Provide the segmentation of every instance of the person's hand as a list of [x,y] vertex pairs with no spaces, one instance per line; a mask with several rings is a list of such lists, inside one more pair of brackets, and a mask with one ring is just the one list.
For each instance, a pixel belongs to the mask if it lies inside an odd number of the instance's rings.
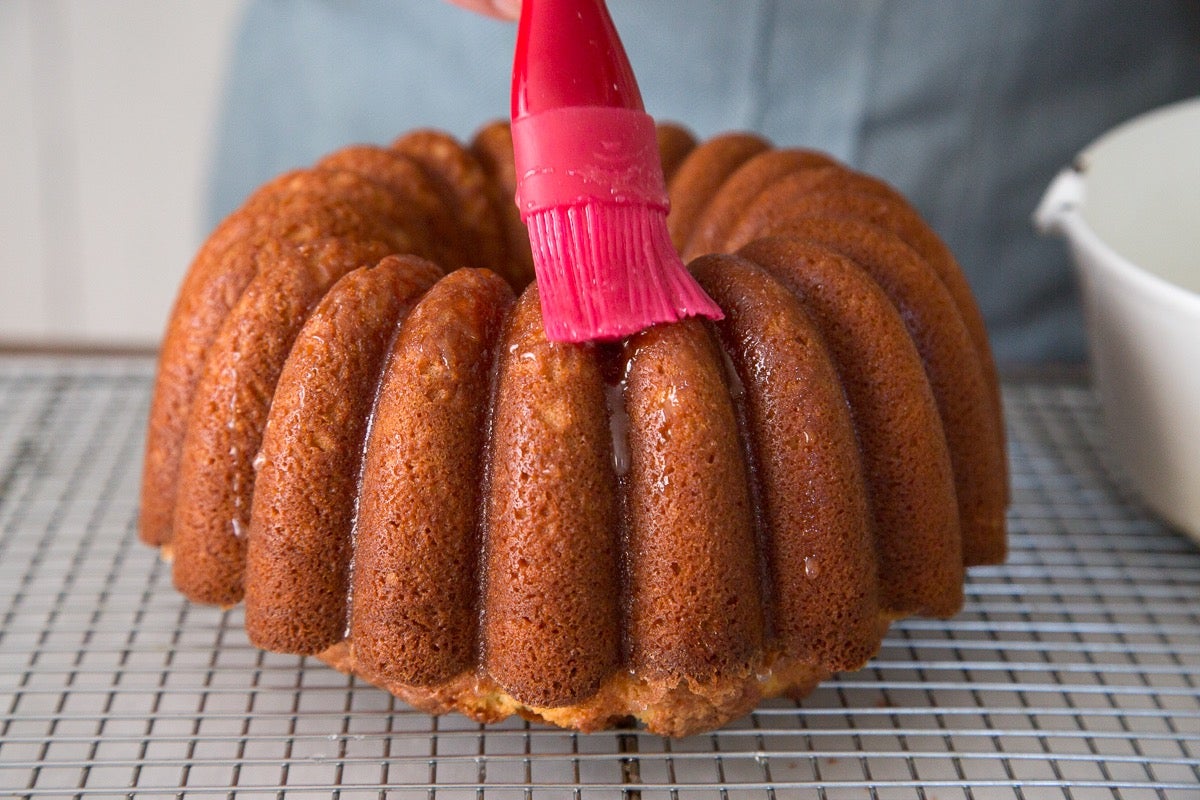
[[516,22],[520,14],[521,0],[449,0],[452,4],[483,14],[497,18]]

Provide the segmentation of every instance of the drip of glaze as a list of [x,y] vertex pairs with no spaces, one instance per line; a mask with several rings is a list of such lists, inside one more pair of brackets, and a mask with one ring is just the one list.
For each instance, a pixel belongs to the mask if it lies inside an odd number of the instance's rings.
[[805,576],[810,579],[816,579],[820,574],[820,565],[817,559],[813,556],[809,556],[804,559],[804,568]]
[[401,325],[411,307],[402,310],[394,323],[385,352],[374,380],[372,399],[366,419],[358,454],[358,469],[355,484],[349,535],[351,544],[349,561],[346,574],[346,590],[344,626],[342,636],[343,641],[349,640],[351,635],[358,535],[360,522],[360,509],[365,473],[368,447],[375,424],[380,394],[396,340],[399,335]]
[[230,433],[230,444],[228,452],[231,468],[230,490],[232,497],[234,514],[230,522],[230,529],[235,539],[244,539],[247,533],[245,523],[242,518],[243,512],[243,484],[241,472],[237,467],[242,454],[236,444],[235,427],[240,414],[237,401],[239,394],[236,390],[239,376],[238,367],[241,355],[239,350],[235,349],[231,352],[231,362],[225,369],[228,384],[236,388],[230,393],[226,421],[226,428]]
[[617,383],[608,383],[605,387],[605,398],[607,407],[612,446],[612,460],[615,473],[619,479],[623,479],[629,471],[631,458],[628,441],[629,435],[629,418],[624,399],[626,381],[623,376]]
[[737,404],[741,402],[746,393],[745,387],[737,370],[730,356],[724,347],[718,346],[717,348],[721,355],[725,371],[731,399]]

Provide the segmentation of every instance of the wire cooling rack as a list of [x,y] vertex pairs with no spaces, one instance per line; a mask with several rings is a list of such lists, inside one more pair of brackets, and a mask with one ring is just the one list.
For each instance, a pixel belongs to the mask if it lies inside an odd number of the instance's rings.
[[1140,510],[1108,463],[1094,397],[1083,383],[1021,379],[1005,386],[1014,489],[1009,565],[972,571],[965,610],[951,621],[913,620],[894,626],[879,656],[866,669],[830,680],[801,704],[777,700],[718,732],[674,742],[633,730],[581,735],[517,721],[484,727],[454,715],[437,718],[415,712],[387,694],[308,659],[259,652],[243,636],[241,614],[190,605],[175,595],[165,566],[135,539],[137,483],[152,364],[146,359],[0,358],[0,795],[21,797],[656,798],[1068,798],[1200,798],[1200,551]]

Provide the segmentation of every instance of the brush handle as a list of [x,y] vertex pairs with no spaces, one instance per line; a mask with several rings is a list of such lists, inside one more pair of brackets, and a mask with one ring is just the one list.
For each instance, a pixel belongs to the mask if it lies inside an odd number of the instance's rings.
[[511,115],[514,122],[527,115],[561,108],[598,106],[643,111],[644,107],[633,71],[603,0],[524,0],[518,27],[512,79]]
[[616,340],[655,325],[697,315],[719,320],[723,314],[690,275],[671,242],[666,223],[668,203],[653,120],[645,112],[633,72],[603,0],[524,0],[514,60],[512,92],[512,133],[517,181],[516,201],[529,234],[546,336],[552,341]]
[[516,173],[518,180],[517,203],[523,219],[530,214],[550,207],[577,206],[589,202],[623,205],[638,204],[666,212],[669,204],[662,172],[653,119],[646,113],[629,109],[593,106],[557,109],[524,116],[513,122],[512,129]]
[[591,202],[645,205],[665,212],[667,203],[653,119],[645,113],[634,74],[603,0],[524,0],[520,21],[513,69],[512,130],[518,187],[517,202],[523,217],[546,208],[573,206]]

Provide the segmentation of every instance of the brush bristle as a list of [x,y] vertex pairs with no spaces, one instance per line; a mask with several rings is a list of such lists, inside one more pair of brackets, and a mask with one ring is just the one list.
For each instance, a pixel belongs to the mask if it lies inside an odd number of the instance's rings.
[[577,205],[549,207],[526,215],[541,302],[545,332],[549,340],[574,342],[620,339],[655,325],[697,315],[719,320],[724,316],[687,270],[670,240],[663,210],[643,204],[622,204],[587,201]]

